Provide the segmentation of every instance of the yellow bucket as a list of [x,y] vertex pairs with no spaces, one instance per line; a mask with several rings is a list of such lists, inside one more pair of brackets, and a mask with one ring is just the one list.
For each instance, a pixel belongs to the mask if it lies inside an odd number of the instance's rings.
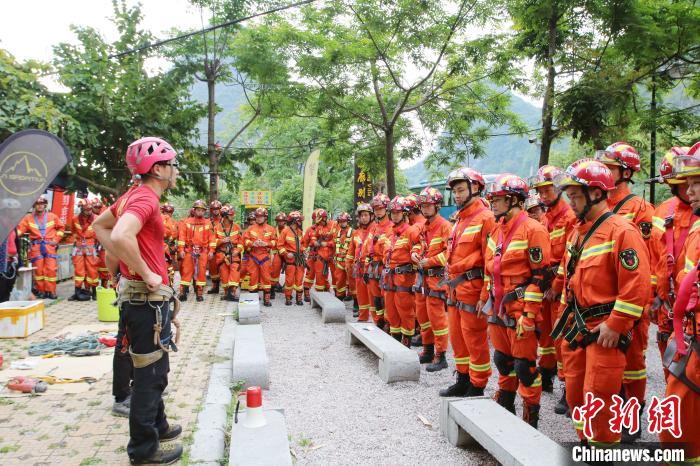
[[117,307],[113,305],[117,298],[115,289],[109,288],[97,287],[96,291],[98,312],[98,320],[104,322],[115,322],[119,321],[119,311]]

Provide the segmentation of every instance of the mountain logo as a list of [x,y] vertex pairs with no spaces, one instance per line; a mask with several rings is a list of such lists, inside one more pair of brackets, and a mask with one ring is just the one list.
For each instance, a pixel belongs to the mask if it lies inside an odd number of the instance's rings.
[[22,197],[34,195],[43,189],[46,183],[48,172],[47,166],[43,159],[37,155],[33,153],[25,151],[19,151],[10,154],[0,162],[0,186],[10,194]]

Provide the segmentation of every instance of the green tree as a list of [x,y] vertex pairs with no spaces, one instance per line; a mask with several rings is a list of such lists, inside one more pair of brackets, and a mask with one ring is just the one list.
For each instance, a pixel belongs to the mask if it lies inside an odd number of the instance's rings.
[[[139,7],[128,8],[124,2],[115,1],[113,21],[121,36],[113,43],[107,43],[93,27],[72,27],[79,41],[77,45],[63,43],[56,46],[54,65],[58,72],[59,82],[71,90],[60,97],[60,108],[80,125],[83,136],[69,145],[75,156],[76,179],[88,184],[93,191],[115,195],[123,191],[129,183],[130,176],[124,165],[123,158],[129,144],[137,138],[151,135],[165,138],[183,155],[181,171],[199,171],[201,160],[192,144],[197,134],[196,123],[203,116],[204,108],[190,99],[188,90],[192,78],[177,70],[162,72],[147,69],[144,56],[140,54],[128,54],[116,59],[110,57],[147,44],[153,37],[142,29],[142,15]],[[201,177],[195,173],[183,179],[180,189],[201,185]]]

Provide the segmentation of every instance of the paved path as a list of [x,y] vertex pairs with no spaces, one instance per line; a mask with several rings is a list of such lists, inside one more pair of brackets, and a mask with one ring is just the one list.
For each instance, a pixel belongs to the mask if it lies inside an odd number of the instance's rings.
[[[90,464],[129,465],[125,449],[128,438],[128,420],[112,416],[111,371],[86,393],[65,395],[61,398],[40,396],[28,398],[0,399],[0,465],[85,465]],[[208,295],[203,303],[195,303],[192,299],[183,305],[180,316],[184,330],[179,353],[172,355],[168,394],[165,399],[167,413],[170,420],[183,426],[183,442],[188,446],[199,407],[208,382],[210,364],[214,362],[211,355],[217,343],[224,318],[217,314],[226,312],[226,303]],[[5,354],[5,367],[9,367],[9,361],[28,356],[26,350],[30,343],[49,338],[68,325],[98,324],[96,302],[69,302],[64,300],[46,308],[46,325],[43,330],[24,340],[0,340],[0,350]],[[71,293],[63,284],[58,296],[67,296]]]

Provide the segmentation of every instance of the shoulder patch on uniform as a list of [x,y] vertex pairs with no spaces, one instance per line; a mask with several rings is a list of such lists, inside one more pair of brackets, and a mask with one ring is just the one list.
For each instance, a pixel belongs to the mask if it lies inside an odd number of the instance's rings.
[[639,226],[641,232],[644,239],[646,239],[650,238],[652,230],[653,223],[649,222],[640,222]]
[[624,250],[619,253],[620,260],[623,267],[628,270],[633,271],[637,269],[639,265],[639,259],[635,249],[629,248]]
[[540,247],[531,247],[528,251],[529,253],[529,257],[531,262],[537,264],[543,261],[543,255],[542,250]]

